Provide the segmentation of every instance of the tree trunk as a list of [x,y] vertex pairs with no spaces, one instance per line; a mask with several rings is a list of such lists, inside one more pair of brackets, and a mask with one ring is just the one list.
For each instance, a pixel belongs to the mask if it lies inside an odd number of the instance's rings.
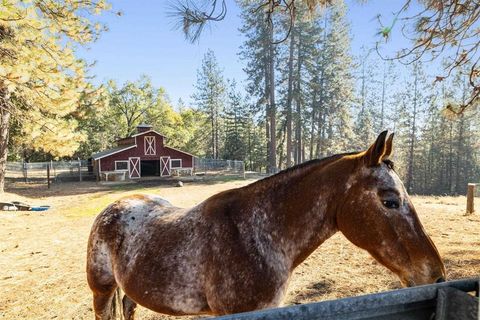
[[448,168],[448,178],[447,182],[448,186],[447,192],[452,194],[453,190],[453,182],[452,184],[453,176],[453,169],[454,171],[453,164],[453,131],[454,127],[453,126],[453,122],[450,122],[449,135],[449,147]]
[[296,153],[295,151],[296,156],[295,163],[299,164],[303,162],[302,124],[301,105],[301,76],[302,62],[303,64],[302,57],[302,45],[300,35],[298,40],[297,59],[297,73],[296,78],[297,80],[295,93],[296,101],[295,137],[296,143]]
[[384,66],[382,83],[382,87],[381,104],[381,112],[380,127],[380,131],[383,131],[384,129],[384,121],[385,99],[386,83],[387,73],[386,66],[386,62],[384,62]]
[[247,168],[251,171],[252,170],[251,157],[252,154],[251,149],[251,138],[250,127],[247,128],[246,137],[246,146],[245,163],[247,164]]
[[277,169],[282,170],[283,162],[284,164],[284,160],[283,156],[284,154],[283,152],[286,139],[286,130],[287,122],[285,121],[282,126],[281,130],[280,131],[280,142],[278,146],[278,153],[279,157]]
[[462,157],[464,153],[463,149],[464,137],[464,114],[460,114],[460,119],[458,125],[458,131],[456,157],[456,162],[455,167],[456,167],[455,190],[455,194],[457,195],[461,194],[463,185],[461,183],[462,178],[461,180],[462,175],[461,172],[461,168],[464,168],[464,164],[462,162]]
[[294,57],[295,35],[295,30],[294,26],[295,22],[295,13],[293,13],[290,35],[290,46],[289,50],[288,71],[288,90],[287,94],[286,131],[286,168],[290,167],[292,164],[292,111],[293,89],[293,63]]
[[276,164],[276,116],[275,93],[275,86],[274,65],[275,53],[274,55],[273,32],[273,26],[271,22],[269,25],[269,36],[267,41],[269,41],[269,59],[268,63],[269,69],[268,76],[269,74],[269,100],[270,110],[269,119],[270,133],[269,156],[269,173],[277,173]]
[[212,152],[212,158],[215,159],[216,150],[215,149],[216,144],[215,139],[215,123],[213,114],[212,113],[211,120],[211,134]]
[[215,159],[218,159],[219,157],[219,116],[216,110],[215,115]]
[[303,158],[303,149],[302,132],[301,111],[301,106],[300,99],[297,100],[296,111],[296,135],[295,133],[296,139],[296,147],[297,151],[296,152],[297,158],[295,159],[295,163],[298,164],[302,163],[304,159]]
[[322,148],[324,141],[323,128],[324,130],[324,104],[324,98],[323,100],[324,92],[324,74],[322,70],[320,77],[321,75],[320,85],[319,100],[317,108],[318,108],[318,114],[317,131],[318,137],[317,135],[316,157],[318,158],[322,158],[323,154]]
[[[269,122],[270,116],[270,105],[268,101],[269,99],[269,68],[266,62],[265,62],[264,66],[265,70],[265,95],[264,97],[266,102],[265,107],[265,135],[267,143],[266,144],[266,154],[267,164],[266,173],[269,173],[270,168],[269,163],[270,165],[270,146],[271,142],[270,139],[270,126]],[[268,57],[266,57],[265,61],[268,61]]]
[[316,110],[316,100],[317,90],[315,89],[313,93],[312,104],[311,124],[310,137],[309,156],[309,157],[311,161],[314,157],[314,150],[315,130]]
[[0,90],[0,193],[4,192],[5,181],[7,158],[8,152],[9,130],[9,123],[11,114],[7,103],[6,102],[7,99],[5,90]]
[[413,178],[414,180],[414,152],[415,148],[416,128],[417,106],[418,100],[418,96],[417,98],[418,92],[417,88],[418,82],[418,76],[419,75],[415,74],[414,85],[414,92],[413,107],[412,122],[410,142],[409,150],[408,163],[408,168],[406,188],[409,193],[412,192],[414,185]]

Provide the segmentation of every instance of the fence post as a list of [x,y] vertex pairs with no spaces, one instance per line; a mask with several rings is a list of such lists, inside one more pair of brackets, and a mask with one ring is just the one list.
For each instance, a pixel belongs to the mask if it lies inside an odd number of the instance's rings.
[[23,172],[25,183],[29,182],[28,181],[28,171],[26,162],[24,160],[23,165]]
[[475,188],[475,184],[473,183],[468,183],[467,196],[467,201],[466,214],[470,214],[474,212],[474,202]]
[[82,182],[82,176],[81,165],[81,161],[79,157],[78,159],[78,163],[79,177],[79,181]]
[[50,168],[51,172],[53,169],[53,174],[55,182],[56,182],[56,175],[53,164],[53,160],[50,160]]
[[47,163],[47,188],[50,189],[50,163]]
[[95,164],[95,160],[93,160],[94,166],[94,167],[96,170],[96,181],[98,184],[101,180],[100,162],[100,159],[98,160],[97,161],[96,166]]
[[243,179],[246,179],[245,167],[245,163],[243,160],[242,163],[243,175]]

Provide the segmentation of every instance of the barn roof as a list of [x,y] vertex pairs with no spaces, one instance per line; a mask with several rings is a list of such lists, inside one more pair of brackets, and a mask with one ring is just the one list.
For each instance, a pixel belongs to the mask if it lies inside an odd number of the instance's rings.
[[195,157],[194,155],[184,151],[171,147],[167,146],[166,146],[163,148],[174,150],[178,152],[183,153],[189,155],[193,157]]
[[124,145],[126,146],[121,146],[106,150],[93,154],[92,157],[95,160],[97,160],[125,150],[127,150],[131,148],[136,147],[136,145]]

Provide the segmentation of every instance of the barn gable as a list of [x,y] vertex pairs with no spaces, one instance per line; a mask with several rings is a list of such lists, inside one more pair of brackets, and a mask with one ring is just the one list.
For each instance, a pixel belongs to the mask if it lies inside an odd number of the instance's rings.
[[119,172],[128,172],[129,178],[139,178],[143,176],[170,176],[173,170],[186,171],[193,171],[193,161],[194,156],[186,152],[171,147],[165,146],[164,141],[165,136],[150,128],[150,126],[142,125],[137,128],[137,133],[129,137],[124,138],[117,141],[117,147],[97,153],[93,155],[95,170],[100,178],[104,173]]

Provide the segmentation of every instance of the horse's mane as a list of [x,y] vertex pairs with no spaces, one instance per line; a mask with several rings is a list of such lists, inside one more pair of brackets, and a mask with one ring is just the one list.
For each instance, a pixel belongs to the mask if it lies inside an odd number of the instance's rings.
[[287,176],[293,173],[299,172],[303,169],[313,166],[317,166],[326,165],[345,156],[355,155],[361,152],[347,152],[349,153],[344,153],[332,155],[324,158],[318,159],[313,159],[291,167],[283,170],[273,175],[266,177],[255,182],[250,185],[256,185],[261,183],[270,182],[273,180]]

